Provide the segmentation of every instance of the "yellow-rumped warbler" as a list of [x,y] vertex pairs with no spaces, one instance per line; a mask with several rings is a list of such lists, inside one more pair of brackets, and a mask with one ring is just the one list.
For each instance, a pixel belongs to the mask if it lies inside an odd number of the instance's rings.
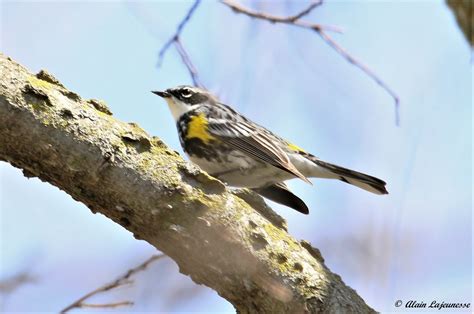
[[265,128],[251,121],[228,106],[219,102],[214,96],[207,91],[196,87],[186,86],[179,86],[165,91],[152,91],[166,100],[177,125],[181,145],[191,161],[213,176],[232,186],[250,188],[266,198],[287,206],[305,214],[309,212],[308,208],[303,201],[289,190],[284,181],[297,177],[309,183],[308,177],[336,179],[340,180],[376,194],[388,194],[385,187],[386,183],[378,178],[332,164],[323,161],[293,144],[274,134]]

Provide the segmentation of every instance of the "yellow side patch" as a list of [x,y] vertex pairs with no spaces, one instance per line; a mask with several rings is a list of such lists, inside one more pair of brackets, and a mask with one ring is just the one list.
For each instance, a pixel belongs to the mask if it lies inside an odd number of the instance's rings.
[[288,146],[289,149],[297,152],[304,152],[306,151],[296,145],[291,143],[289,143]]
[[211,140],[215,139],[216,138],[209,134],[208,129],[208,122],[204,114],[204,113],[199,114],[199,115],[191,117],[190,121],[188,125],[188,128],[186,136],[187,139],[193,138],[197,138],[201,140],[205,143],[207,143]]

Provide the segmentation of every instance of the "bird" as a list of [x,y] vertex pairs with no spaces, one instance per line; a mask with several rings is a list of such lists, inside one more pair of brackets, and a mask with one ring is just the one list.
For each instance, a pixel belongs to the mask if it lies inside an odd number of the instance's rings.
[[388,194],[385,181],[372,176],[324,161],[249,119],[229,106],[219,101],[217,97],[205,89],[193,86],[182,85],[162,91],[151,91],[166,101],[176,123],[180,143],[184,151],[191,161],[212,176],[233,187],[249,188],[264,197],[305,214],[309,214],[309,209],[305,202],[291,192],[285,181],[296,178],[312,184],[309,178],[315,178],[336,179],[376,194]]

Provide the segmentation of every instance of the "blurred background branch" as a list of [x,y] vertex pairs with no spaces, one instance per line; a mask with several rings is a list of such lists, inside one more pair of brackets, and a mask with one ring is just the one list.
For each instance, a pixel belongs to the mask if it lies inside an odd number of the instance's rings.
[[328,35],[326,31],[332,31],[341,32],[339,28],[332,26],[326,26],[299,20],[303,17],[308,14],[317,7],[323,3],[323,1],[314,1],[306,8],[299,13],[285,17],[276,16],[265,13],[253,11],[231,0],[221,0],[221,3],[231,8],[234,12],[243,14],[253,18],[264,20],[274,23],[278,23],[287,24],[311,30],[317,32],[326,43],[349,62],[361,70],[372,79],[393,98],[395,105],[395,124],[398,126],[400,122],[399,113],[399,97],[388,84],[383,81],[377,74],[366,65],[356,58],[346,50],[339,45],[332,37]]
[[179,37],[178,37],[174,40],[174,44],[176,48],[191,77],[194,86],[205,88],[199,77],[199,75],[189,55],[185,49]]
[[16,274],[9,278],[1,279],[0,282],[0,294],[3,295],[7,295],[12,293],[21,287],[25,285],[30,283],[34,283],[37,279],[33,276],[27,271],[23,271]]
[[[316,31],[328,45],[349,62],[361,70],[372,79],[394,99],[395,105],[395,124],[398,126],[400,122],[399,113],[399,97],[388,84],[383,81],[377,74],[366,65],[355,57],[336,42],[327,32],[334,32],[343,33],[339,27],[331,25],[324,25],[316,23],[312,23],[301,19],[323,4],[323,0],[319,0],[311,1],[309,5],[298,13],[286,17],[271,15],[266,13],[253,11],[231,0],[221,0],[220,2],[233,10],[234,12],[243,14],[253,18],[264,20],[274,23],[287,24],[311,30]],[[199,78],[198,72],[192,62],[180,39],[180,35],[186,25],[199,5],[200,0],[196,0],[190,8],[183,19],[179,24],[174,35],[167,41],[161,49],[158,56],[158,66],[161,66],[165,55],[173,43],[188,71],[195,86],[204,87]]]
[[308,7],[296,14],[285,17],[277,16],[261,12],[256,12],[244,7],[233,1],[229,0],[221,0],[221,3],[229,7],[236,13],[241,13],[253,18],[259,19],[266,20],[272,23],[276,23],[287,24],[297,26],[303,28],[314,30],[319,32],[324,30],[342,33],[342,31],[339,27],[331,25],[323,25],[315,23],[311,23],[306,21],[302,21],[301,18],[311,13],[314,9],[323,4],[323,1],[312,1],[308,6]]
[[31,275],[29,271],[25,270],[18,273],[10,277],[5,278],[0,280],[0,311],[3,312],[7,299],[19,289],[28,284],[35,283],[37,280],[35,276]]
[[145,261],[139,265],[135,267],[130,269],[124,274],[113,281],[98,288],[88,293],[63,309],[59,313],[66,313],[71,310],[77,308],[115,308],[125,306],[130,306],[134,304],[132,301],[125,301],[109,303],[101,304],[94,304],[86,303],[87,300],[94,296],[123,286],[128,285],[133,283],[133,280],[129,278],[138,272],[145,271],[148,266],[152,263],[166,256],[161,254],[159,255],[154,255],[149,258]]
[[189,73],[193,82],[194,86],[202,87],[205,88],[199,78],[198,73],[182,43],[180,37],[185,25],[189,22],[193,14],[200,4],[201,0],[195,0],[193,4],[179,24],[174,35],[168,40],[160,50],[158,56],[158,61],[157,63],[158,67],[161,67],[166,53],[173,43]]

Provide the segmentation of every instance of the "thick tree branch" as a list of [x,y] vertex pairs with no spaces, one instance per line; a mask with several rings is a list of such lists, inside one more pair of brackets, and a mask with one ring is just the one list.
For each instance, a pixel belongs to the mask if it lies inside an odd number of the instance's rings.
[[197,283],[211,287],[243,313],[256,312],[266,313],[337,312],[373,312],[358,295],[326,267],[318,251],[305,242],[298,242],[285,231],[283,220],[269,209],[260,198],[245,190],[236,197],[219,181],[186,162],[157,138],[150,136],[136,124],[122,122],[113,118],[103,103],[93,100],[86,100],[62,86],[54,77],[44,71],[34,75],[7,57],[0,55],[0,159],[22,169],[26,177],[37,177],[58,187],[96,212],[103,214],[133,233],[136,238],[145,240],[176,261],[182,273],[187,274]]
[[463,33],[468,43],[470,43],[472,49],[474,46],[474,38],[473,34],[474,30],[474,5],[472,0],[446,0],[447,4],[451,9],[455,15],[457,22]]

